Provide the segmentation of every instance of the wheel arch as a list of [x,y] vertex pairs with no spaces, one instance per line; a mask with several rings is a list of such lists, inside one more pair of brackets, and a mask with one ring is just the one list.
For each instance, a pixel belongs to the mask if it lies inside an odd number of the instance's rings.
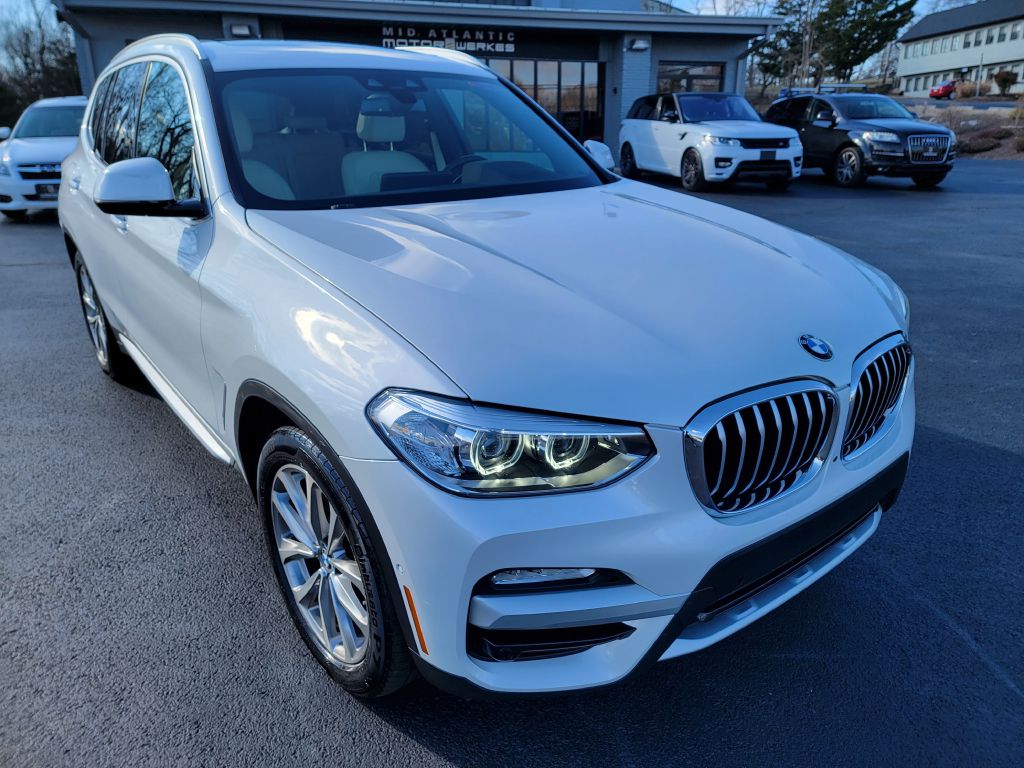
[[66,229],[62,229],[62,234],[70,265],[74,268],[76,254],[78,251],[77,245],[71,235],[67,231]]
[[379,528],[358,487],[339,456],[320,431],[289,401],[274,388],[256,379],[247,379],[240,386],[236,397],[234,417],[236,445],[241,468],[255,500],[257,491],[257,472],[259,457],[267,438],[277,429],[283,426],[292,426],[304,432],[320,446],[342,479],[357,505],[386,580],[395,613],[398,618],[405,643],[415,658],[419,658],[419,650],[404,601],[403,593]]

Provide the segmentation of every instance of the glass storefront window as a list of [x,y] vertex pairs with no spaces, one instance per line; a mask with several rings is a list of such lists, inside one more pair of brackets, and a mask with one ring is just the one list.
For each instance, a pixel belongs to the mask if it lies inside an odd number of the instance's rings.
[[552,60],[500,59],[484,59],[486,65],[498,74],[511,79],[546,110],[562,123],[573,135],[582,140],[603,138],[603,100],[601,90],[601,73],[599,63],[595,61],[560,61]]
[[658,69],[658,89],[659,93],[692,91],[705,92],[722,91],[724,76],[724,64],[672,62],[660,62]]

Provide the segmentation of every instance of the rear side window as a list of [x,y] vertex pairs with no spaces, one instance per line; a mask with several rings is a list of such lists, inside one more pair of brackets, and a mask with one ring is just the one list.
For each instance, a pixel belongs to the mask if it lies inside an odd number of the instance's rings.
[[103,134],[103,160],[109,164],[131,158],[134,150],[136,129],[138,124],[139,102],[143,85],[148,67],[146,63],[130,64],[119,70],[108,94],[105,106],[106,117]]
[[135,156],[156,158],[168,170],[174,191],[175,199],[179,201],[199,197],[194,172],[194,134],[185,87],[174,67],[162,62],[155,62],[151,65],[143,96],[139,115]]
[[90,124],[90,128],[95,151],[102,156],[103,150],[103,134],[104,118],[106,117],[105,100],[114,77],[110,76],[101,81],[95,88]]
[[647,96],[636,100],[627,115],[627,119],[651,120],[655,119],[657,111],[658,100],[658,96]]

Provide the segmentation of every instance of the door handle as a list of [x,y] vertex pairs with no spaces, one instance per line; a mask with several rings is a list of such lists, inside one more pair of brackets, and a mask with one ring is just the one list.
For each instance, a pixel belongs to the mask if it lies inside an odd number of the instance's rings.
[[119,215],[111,215],[111,218],[114,223],[117,230],[122,233],[127,233],[128,229],[128,225],[126,217]]
[[72,177],[69,181],[69,189],[74,192],[76,192],[80,189],[81,185],[81,177]]

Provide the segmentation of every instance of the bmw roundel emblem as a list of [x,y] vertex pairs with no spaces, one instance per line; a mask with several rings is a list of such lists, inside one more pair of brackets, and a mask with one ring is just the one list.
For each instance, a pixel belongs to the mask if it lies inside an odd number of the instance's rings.
[[823,360],[828,360],[832,358],[833,354],[832,348],[827,342],[820,338],[810,334],[803,334],[799,340],[801,345],[809,354],[818,359]]

